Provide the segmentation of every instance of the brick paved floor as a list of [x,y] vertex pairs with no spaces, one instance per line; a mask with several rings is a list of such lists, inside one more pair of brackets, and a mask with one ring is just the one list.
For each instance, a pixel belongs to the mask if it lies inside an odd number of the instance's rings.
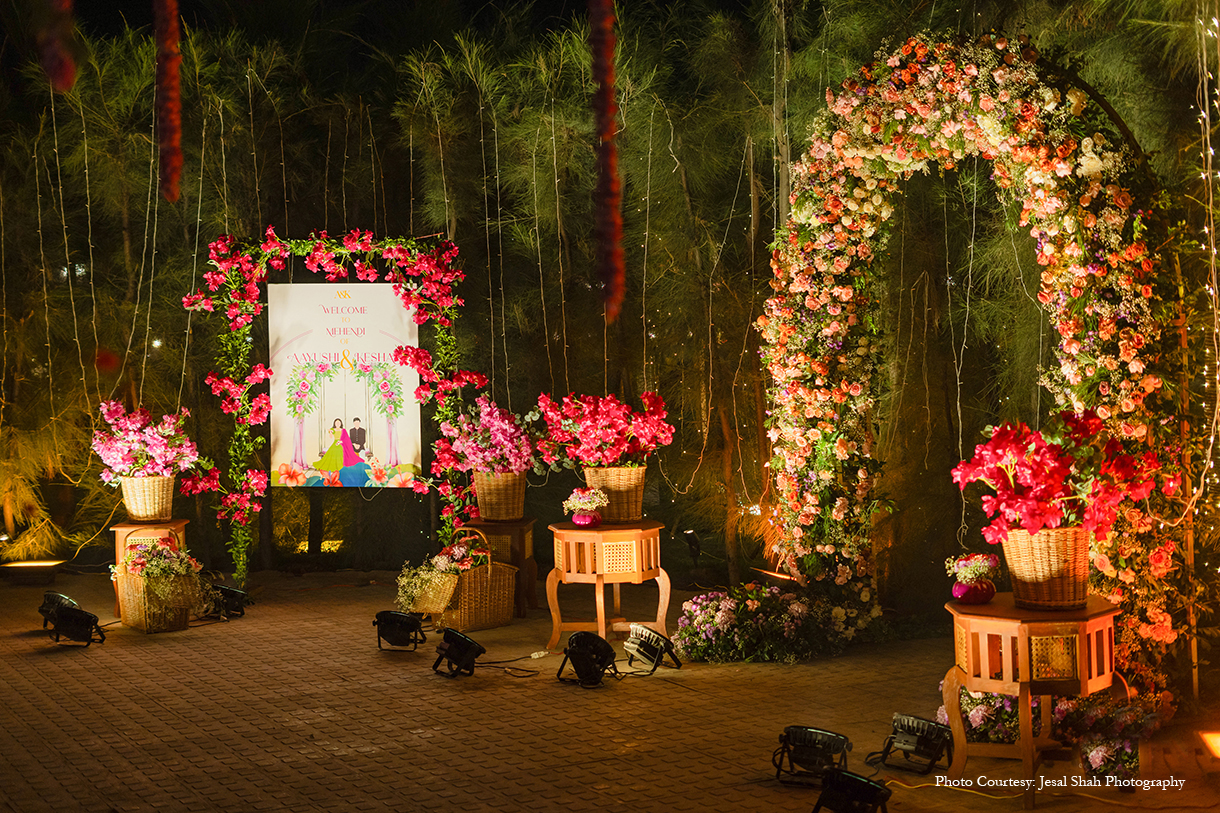
[[[44,588],[0,583],[0,810],[13,811],[491,811],[811,811],[818,791],[783,786],[774,781],[769,757],[785,725],[813,725],[844,733],[855,743],[848,767],[866,773],[863,757],[881,746],[894,711],[932,717],[939,702],[937,685],[953,655],[949,638],[860,646],[833,660],[793,666],[691,664],[589,690],[557,682],[558,655],[519,663],[540,673],[516,678],[492,667],[452,680],[432,674],[432,639],[418,651],[378,651],[372,621],[375,611],[393,608],[393,573],[255,574],[251,586],[257,601],[244,618],[149,636],[114,623],[101,646],[56,645],[43,633],[38,609]],[[1149,774],[1186,780],[1183,791],[1095,792],[1094,797],[1039,795],[1039,811],[1107,811],[1117,807],[1174,810],[1213,808],[1220,798],[1183,726],[1159,736]],[[994,798],[927,786],[931,780],[887,769],[894,792],[888,811],[1021,810],[1019,797]],[[472,633],[492,661],[515,658],[544,648],[551,620],[544,607],[504,628]],[[105,623],[114,622],[112,588],[105,576],[59,576],[52,589],[70,596]],[[648,617],[655,586],[623,587],[627,616]],[[1017,777],[1018,762],[972,759],[967,776]],[[592,613],[591,588],[561,585],[561,601],[568,613]],[[1061,762],[1044,770],[1047,776],[1077,772]],[[673,620],[685,595],[678,593],[669,611]]]

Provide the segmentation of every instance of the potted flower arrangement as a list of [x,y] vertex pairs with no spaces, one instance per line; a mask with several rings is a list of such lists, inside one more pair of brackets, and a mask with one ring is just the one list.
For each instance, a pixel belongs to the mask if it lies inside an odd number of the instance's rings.
[[653,391],[641,394],[644,412],[637,412],[611,394],[603,397],[567,395],[557,404],[545,394],[539,396],[538,405],[547,427],[546,437],[537,445],[542,459],[546,464],[583,465],[587,484],[606,492],[609,502],[603,515],[607,522],[636,521],[642,517],[642,495],[647,456],[672,441],[674,429],[667,421],[664,400]]
[[[484,535],[475,528],[463,528],[458,531],[460,538],[418,566],[405,565],[398,578],[398,606],[401,611],[431,615],[438,626],[450,626],[459,630],[484,628],[507,623],[512,614],[516,567],[493,561]],[[481,540],[482,546],[474,545]]]
[[528,426],[532,416],[522,417],[499,407],[484,394],[476,398],[474,415],[461,414],[453,421],[441,422],[440,429],[443,436],[434,445],[437,466],[442,469],[455,469],[472,472],[481,519],[517,521],[524,515],[525,471],[533,469],[540,474],[543,468]]
[[176,413],[165,415],[155,424],[146,408],[127,413],[122,404],[115,400],[101,403],[100,411],[109,428],[94,432],[92,447],[102,461],[101,481],[116,487],[122,483],[124,501],[131,519],[135,521],[159,521],[171,518],[173,481],[176,474],[197,468],[210,469],[212,463],[199,456],[196,446],[184,432],[184,423],[190,412],[185,408]]
[[601,524],[602,518],[599,509],[603,508],[608,505],[609,501],[605,492],[599,488],[584,487],[575,489],[568,498],[562,504],[565,511],[572,514],[572,522],[579,527],[594,528]]
[[[989,429],[989,439],[976,447],[974,457],[951,470],[954,481],[963,489],[972,482],[982,482],[995,493],[983,496],[981,505],[992,521],[982,532],[991,544],[1002,543],[1014,585],[1016,604],[1030,609],[1073,609],[1083,606],[1087,599],[1089,533],[1109,534],[1123,501],[1146,499],[1155,487],[1154,474],[1161,468],[1155,452],[1129,453],[1121,440],[1107,433],[1105,423],[1094,411],[1077,414],[1066,410],[1052,417],[1039,432],[1023,424],[1006,424]],[[1176,478],[1163,486],[1167,494],[1176,489]]]
[[986,604],[994,597],[996,590],[993,581],[999,574],[999,557],[994,554],[975,553],[959,557],[949,557],[946,561],[946,568],[948,575],[955,577],[956,581],[952,589],[953,596],[960,604]]
[[111,567],[111,579],[117,583],[120,602],[120,614],[124,624],[148,633],[186,629],[190,609],[202,603],[202,591],[199,575],[202,565],[185,551],[174,536],[132,539],[122,559]]

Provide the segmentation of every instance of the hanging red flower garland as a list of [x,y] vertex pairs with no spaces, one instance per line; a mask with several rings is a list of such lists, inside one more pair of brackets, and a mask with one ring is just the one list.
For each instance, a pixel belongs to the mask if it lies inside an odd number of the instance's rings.
[[157,126],[159,142],[160,168],[160,192],[169,203],[177,201],[183,161],[181,147],[181,104],[179,71],[181,60],[178,0],[155,0],[155,32],[157,44],[156,85]]
[[62,93],[69,91],[73,87],[76,76],[76,69],[73,14],[74,0],[46,0],[45,7],[36,16],[36,39],[41,63],[54,91]]
[[618,173],[615,137],[617,108],[614,97],[614,61],[615,37],[613,31],[614,17],[612,0],[589,0],[590,40],[593,62],[593,75],[598,84],[594,99],[595,126],[598,140],[597,147],[598,180],[594,195],[595,221],[599,268],[603,283],[606,323],[613,323],[620,313],[625,294],[625,269],[622,245],[621,186]]

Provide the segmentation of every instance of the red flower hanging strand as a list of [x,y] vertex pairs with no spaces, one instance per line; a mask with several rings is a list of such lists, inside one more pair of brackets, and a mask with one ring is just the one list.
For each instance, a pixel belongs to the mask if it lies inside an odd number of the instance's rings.
[[595,221],[599,268],[602,278],[607,323],[613,323],[620,313],[625,293],[625,277],[624,256],[622,247],[621,188],[617,167],[615,136],[617,110],[614,98],[614,60],[615,38],[613,31],[614,17],[612,0],[589,0],[593,76],[599,85],[594,97],[594,110],[597,144],[598,179],[594,197]]
[[179,71],[181,60],[178,0],[155,0],[155,31],[157,43],[156,86],[157,125],[159,141],[160,171],[160,190],[163,197],[171,203],[177,201],[183,160],[181,148],[181,107]]

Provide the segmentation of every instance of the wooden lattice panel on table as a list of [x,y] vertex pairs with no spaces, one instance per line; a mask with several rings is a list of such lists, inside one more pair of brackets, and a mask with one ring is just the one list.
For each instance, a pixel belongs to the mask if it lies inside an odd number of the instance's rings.
[[569,522],[550,526],[554,534],[554,565],[560,572],[560,580],[565,583],[595,583],[600,576],[603,583],[631,582],[638,584],[656,577],[660,570],[660,530],[663,526],[660,522],[646,521],[618,526],[603,525],[596,528],[578,528]]
[[1034,636],[1030,635],[1030,654],[1032,674],[1035,680],[1045,680],[1074,679],[1078,676],[1077,665],[1078,637],[1074,635]]

